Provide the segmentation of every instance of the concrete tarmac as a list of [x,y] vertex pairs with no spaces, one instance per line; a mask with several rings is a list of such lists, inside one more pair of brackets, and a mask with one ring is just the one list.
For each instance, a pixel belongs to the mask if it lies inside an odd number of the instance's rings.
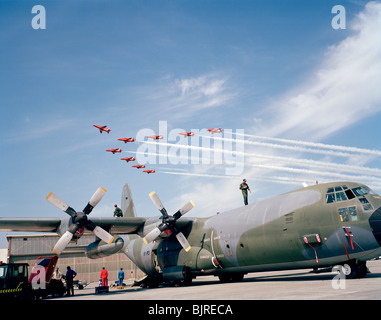
[[247,274],[242,282],[232,283],[220,283],[218,278],[213,276],[200,277],[194,280],[191,286],[162,286],[155,288],[126,287],[122,289],[110,289],[109,293],[95,294],[95,284],[91,284],[82,290],[75,290],[75,296],[48,299],[52,300],[168,300],[200,300],[204,301],[213,300],[336,300],[381,300],[381,260],[374,260],[367,263],[370,272],[364,279],[346,279],[336,272],[312,273],[308,270],[300,270],[269,272],[253,273]]

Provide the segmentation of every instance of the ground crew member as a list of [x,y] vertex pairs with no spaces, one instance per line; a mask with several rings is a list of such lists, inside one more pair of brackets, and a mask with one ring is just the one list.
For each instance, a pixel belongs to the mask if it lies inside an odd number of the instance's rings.
[[61,271],[60,273],[58,266],[53,273],[52,275],[52,279],[59,280],[61,280],[61,275],[62,277]]
[[105,270],[105,267],[103,267],[101,272],[100,276],[102,280],[102,286],[104,286],[104,287],[108,285],[107,280],[108,276],[108,272],[106,268]]
[[243,179],[243,181],[240,185],[240,187],[239,187],[242,192],[243,197],[244,201],[244,204],[247,205],[248,205],[248,195],[247,191],[249,191],[251,194],[251,191],[247,183],[246,184],[246,179]]
[[117,206],[117,204],[114,205],[115,208],[114,213],[114,217],[123,217],[123,213],[121,209]]
[[120,270],[118,274],[119,284],[119,286],[123,286],[124,274],[123,268],[120,268]]
[[74,295],[74,290],[73,283],[74,277],[78,274],[73,270],[72,270],[70,266],[67,266],[66,279],[67,292],[67,296],[70,296],[70,292],[71,290],[73,297]]

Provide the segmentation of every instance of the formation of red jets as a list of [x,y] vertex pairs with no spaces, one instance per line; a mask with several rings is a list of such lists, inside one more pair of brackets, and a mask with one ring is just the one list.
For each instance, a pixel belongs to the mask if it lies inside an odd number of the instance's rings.
[[[106,132],[108,133],[112,130],[106,126],[97,125],[93,124],[93,126],[99,129],[100,133]],[[120,138],[116,139],[125,143],[131,142],[133,142],[136,140],[132,137],[128,138],[124,137],[126,138]],[[120,153],[122,152],[121,148],[112,148],[110,149],[106,149],[107,152],[110,152],[114,154],[116,153]],[[127,163],[131,161],[137,160],[133,157],[122,157],[124,158],[120,158],[120,160],[125,160]],[[163,136],[149,136],[149,138],[153,138],[154,140],[163,139]],[[134,165],[131,167],[135,167],[139,169],[141,168],[145,168],[145,165]],[[147,174],[151,173],[155,173],[155,170],[146,170],[142,171],[147,173]]]
[[[92,125],[98,129],[99,129],[100,133],[101,133],[105,132],[110,133],[111,129],[107,128],[107,126],[95,125],[96,124]],[[163,135],[149,135],[151,136],[146,136],[148,140],[149,139],[158,140],[163,139]],[[125,143],[132,142],[136,140],[132,137],[128,138],[122,138],[116,139],[120,141],[121,141]],[[194,132],[190,131],[191,132],[183,132],[179,133],[179,135],[183,135],[185,139],[186,138],[189,137],[194,136]],[[113,154],[117,153],[121,153],[123,151],[119,148],[113,148],[105,150],[108,152],[112,152]],[[212,128],[210,129],[206,129],[212,134],[217,133],[221,133],[222,129],[221,128],[215,129],[216,128]],[[125,158],[120,158],[120,160],[125,160],[127,163],[131,161],[137,160],[133,157],[123,157]],[[154,170],[149,169],[141,171],[148,174],[153,173],[155,173],[155,170]],[[145,168],[145,165],[141,165],[137,164],[139,165],[132,165],[132,167],[134,167],[138,169]]]

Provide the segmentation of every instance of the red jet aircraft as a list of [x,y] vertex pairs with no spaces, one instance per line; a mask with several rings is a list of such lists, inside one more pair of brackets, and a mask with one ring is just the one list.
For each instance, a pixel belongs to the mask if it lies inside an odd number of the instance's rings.
[[211,134],[217,133],[221,133],[222,131],[222,129],[220,128],[216,129],[214,128],[210,128],[212,129],[207,129],[207,131],[211,132]]
[[185,138],[189,136],[194,136],[194,132],[182,132],[178,134],[185,136],[183,137]]
[[117,140],[122,141],[126,143],[129,142],[133,142],[136,140],[132,137],[128,138],[120,138]]
[[124,157],[126,158],[122,158],[119,160],[124,160],[128,163],[130,161],[135,161],[135,158],[133,157]]
[[147,136],[147,138],[152,138],[154,140],[163,139],[163,136],[161,135],[150,135],[152,136]]
[[115,149],[108,149],[105,151],[112,152],[114,154],[117,152],[121,153],[119,152],[123,151],[119,148]]
[[155,173],[155,170],[144,170],[142,171],[148,173],[146,174]]
[[99,129],[100,130],[100,134],[101,133],[104,131],[108,133],[111,131],[108,127],[107,129],[107,126],[93,125],[95,127]]
[[134,167],[138,169],[143,168],[145,168],[145,165],[135,165],[131,166]]

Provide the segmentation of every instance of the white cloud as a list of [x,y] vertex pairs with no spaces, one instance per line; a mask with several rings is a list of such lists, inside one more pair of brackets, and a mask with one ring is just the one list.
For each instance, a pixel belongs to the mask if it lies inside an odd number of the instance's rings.
[[160,83],[155,86],[142,89],[149,94],[146,94],[147,99],[154,102],[155,106],[155,110],[167,119],[185,119],[190,116],[205,110],[215,108],[222,108],[227,106],[232,100],[236,96],[236,92],[229,86],[229,80],[227,76],[213,73],[187,78],[176,78],[168,77],[161,79]]
[[[306,139],[319,140],[371,115],[381,111],[381,39],[379,31],[381,30],[381,3],[371,2],[366,5],[364,12],[359,13],[354,22],[347,23],[354,33],[337,45],[329,48],[322,63],[310,81],[302,84],[291,90],[267,109],[273,119],[262,122],[261,134],[272,136],[278,136],[286,134],[290,136],[302,136]],[[264,125],[266,129],[263,133]]]

